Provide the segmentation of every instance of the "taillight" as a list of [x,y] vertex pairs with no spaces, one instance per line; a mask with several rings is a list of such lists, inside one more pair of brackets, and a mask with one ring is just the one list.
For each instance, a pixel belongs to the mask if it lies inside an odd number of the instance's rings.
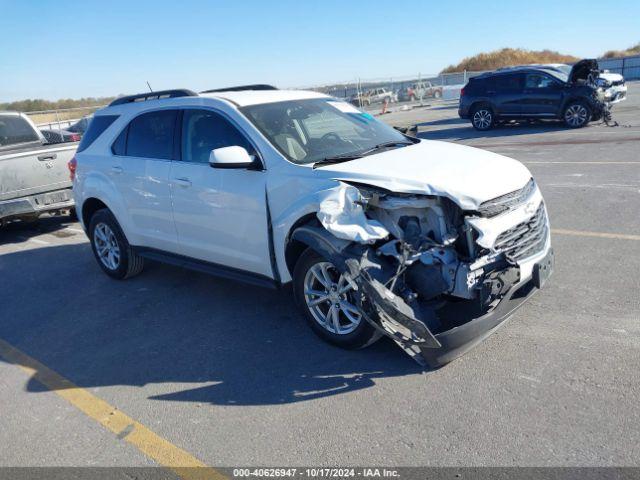
[[81,140],[81,136],[78,134],[72,134],[71,136],[70,134],[70,139],[69,141],[73,142],[77,142]]
[[67,165],[70,173],[70,178],[72,182],[75,178],[75,176],[77,165],[77,161],[75,157],[75,155],[68,163]]
[[461,88],[460,92],[460,96],[464,96],[465,94],[465,87],[464,87],[462,88]]

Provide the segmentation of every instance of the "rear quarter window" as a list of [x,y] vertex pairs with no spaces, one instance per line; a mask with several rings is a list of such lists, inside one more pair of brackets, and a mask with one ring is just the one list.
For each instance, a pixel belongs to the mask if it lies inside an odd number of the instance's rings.
[[118,118],[118,115],[101,115],[99,116],[94,116],[90,122],[87,130],[83,136],[79,145],[77,151],[81,152],[87,148]]

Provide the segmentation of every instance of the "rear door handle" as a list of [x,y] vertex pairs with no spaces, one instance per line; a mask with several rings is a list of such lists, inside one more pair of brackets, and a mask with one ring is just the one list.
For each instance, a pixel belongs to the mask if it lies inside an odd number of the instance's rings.
[[174,183],[184,188],[187,188],[191,186],[193,184],[192,183],[188,178],[182,177],[180,178],[174,178]]
[[123,171],[122,167],[118,166],[112,166],[111,169],[112,172],[116,174],[121,174]]
[[53,153],[54,154],[45,154],[38,156],[38,160],[41,161],[50,160],[54,160],[57,158],[57,154]]

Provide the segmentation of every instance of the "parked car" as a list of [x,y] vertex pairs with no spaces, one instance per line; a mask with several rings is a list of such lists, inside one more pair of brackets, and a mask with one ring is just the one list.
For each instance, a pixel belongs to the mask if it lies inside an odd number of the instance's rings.
[[26,115],[15,112],[0,112],[0,224],[13,219],[36,219],[41,213],[71,209],[74,205],[71,189],[72,184],[67,169],[67,162],[72,158],[77,145],[48,145],[45,138]]
[[489,130],[498,122],[503,120],[522,119],[562,119],[569,128],[579,128],[587,125],[589,121],[600,119],[606,107],[603,90],[598,86],[596,80],[599,74],[598,65],[595,60],[582,60],[572,67],[568,74],[558,69],[544,66],[531,66],[506,68],[471,78],[461,91],[459,103],[459,117],[470,120],[476,130]]
[[375,103],[390,103],[398,101],[395,93],[384,88],[375,88],[359,94],[357,93],[351,96],[350,102],[357,106],[368,106]]
[[73,124],[69,126],[66,130],[71,132],[76,133],[83,135],[87,130],[93,115],[88,115],[83,117]]
[[122,280],[141,273],[146,259],[158,260],[264,286],[281,286],[292,282],[294,295],[311,328],[324,340],[344,348],[365,347],[386,334],[418,361],[435,367],[449,362],[490,334],[545,282],[553,266],[549,224],[542,195],[524,164],[494,153],[457,144],[409,138],[349,104],[317,92],[282,91],[266,86],[249,86],[196,93],[183,89],[122,97],[96,113],[70,165],[78,211],[98,264],[108,276]]
[[398,101],[413,101],[429,97],[437,99],[442,97],[442,86],[435,86],[430,82],[427,81],[415,83],[407,87],[401,89],[398,93]]

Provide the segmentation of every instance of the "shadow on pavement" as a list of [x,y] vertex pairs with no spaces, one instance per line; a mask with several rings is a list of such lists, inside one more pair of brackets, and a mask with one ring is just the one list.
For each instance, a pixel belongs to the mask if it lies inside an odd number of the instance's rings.
[[[346,351],[325,344],[312,333],[295,307],[289,291],[273,291],[228,281],[173,267],[149,263],[141,276],[123,282],[112,280],[102,273],[95,262],[88,243],[57,246],[7,254],[0,256],[0,275],[12,279],[3,286],[0,337],[81,387],[127,385],[168,384],[166,388],[155,386],[153,399],[231,405],[259,405],[297,402],[369,388],[378,378],[422,373],[422,369],[391,342],[384,339],[366,350]],[[45,388],[32,377],[25,388],[34,393]],[[184,388],[185,383],[197,383],[194,387]]]
[[43,214],[40,218],[33,221],[25,221],[19,220],[13,221],[0,228],[0,244],[20,243],[29,238],[35,237],[44,234],[51,234],[61,238],[75,235],[69,232],[64,232],[65,228],[72,226],[77,229],[81,229],[80,224],[73,218],[66,214],[60,215],[53,215]]
[[[461,140],[482,139],[501,138],[515,136],[541,134],[558,131],[568,131],[567,127],[560,122],[518,123],[511,123],[497,126],[490,130],[483,132],[475,130],[467,120],[459,119],[445,119],[426,122],[416,124],[422,129],[417,135],[419,138],[431,140]],[[429,127],[440,125],[462,125],[464,126],[442,129],[428,130]]]

